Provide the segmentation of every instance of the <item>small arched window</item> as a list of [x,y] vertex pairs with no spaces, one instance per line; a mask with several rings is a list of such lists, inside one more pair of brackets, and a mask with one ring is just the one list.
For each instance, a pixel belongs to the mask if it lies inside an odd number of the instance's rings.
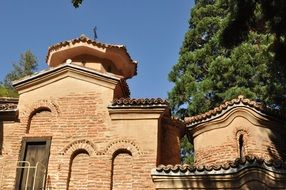
[[245,149],[243,134],[240,134],[238,139],[239,149],[239,156],[241,159],[244,158],[245,154]]

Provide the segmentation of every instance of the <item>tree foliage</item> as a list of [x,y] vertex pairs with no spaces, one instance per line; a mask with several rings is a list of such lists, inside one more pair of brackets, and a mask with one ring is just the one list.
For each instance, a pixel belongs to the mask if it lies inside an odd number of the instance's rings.
[[223,32],[222,37],[222,42],[225,47],[232,48],[242,43],[247,40],[251,31],[254,31],[258,33],[266,33],[272,35],[274,39],[267,50],[273,52],[274,56],[273,68],[279,73],[278,77],[285,79],[286,75],[286,53],[286,40],[285,42],[286,34],[286,4],[284,0],[229,0],[230,4],[230,9],[229,20]]
[[181,147],[184,147],[182,148],[181,149],[181,162],[191,164],[194,162],[194,158],[193,156],[194,152],[192,151],[194,151],[193,146],[188,140],[187,136],[184,136],[181,141]]
[[5,87],[3,84],[0,84],[0,97],[18,97],[18,95],[16,91],[10,88]]
[[82,4],[83,0],[72,0],[72,3],[75,8],[77,8]]
[[282,38],[279,37],[284,36],[285,39],[286,31],[286,4],[284,0],[229,0],[230,10],[229,21],[227,25],[224,30],[223,40],[225,40],[225,45],[236,45],[244,40],[248,37],[248,33],[252,30],[260,32],[267,32],[275,35],[276,39],[281,42]]
[[229,21],[231,7],[227,0],[197,0],[195,6],[191,13],[191,18],[189,22],[189,29],[186,34],[180,53],[179,59],[169,74],[169,80],[175,83],[174,87],[169,93],[169,99],[174,110],[182,116],[187,115],[192,115],[204,112],[226,100],[232,99],[240,94],[242,94],[249,98],[262,100],[274,108],[280,108],[284,102],[280,101],[285,94],[285,81],[272,76],[279,74],[279,72],[274,72],[272,65],[274,58],[273,54],[269,51],[269,47],[276,38],[270,33],[259,33],[255,31],[249,31],[247,40],[232,49],[228,49],[221,45],[220,40],[223,32]]
[[36,71],[37,67],[38,66],[36,57],[34,56],[30,50],[27,50],[26,52],[20,55],[20,58],[18,62],[14,64],[13,65],[13,70],[5,76],[4,83],[0,83],[0,96],[10,96],[15,97],[17,96],[17,92],[14,89],[12,85],[12,82],[16,80],[20,79],[24,77],[32,74]]
[[[221,43],[225,29],[232,18],[232,14],[233,4],[228,0],[197,0],[194,7],[191,12],[191,17],[189,21],[189,28],[185,36],[178,61],[169,74],[169,80],[174,83],[174,87],[169,93],[169,101],[173,110],[178,116],[182,117],[199,114],[219,105],[224,101],[243,95],[248,98],[263,101],[268,105],[274,109],[285,110],[286,103],[285,99],[286,89],[285,85],[286,81],[280,70],[275,63],[275,55],[269,49],[275,40],[275,35],[267,30],[260,32],[256,30],[249,30],[247,34],[247,38],[235,47],[229,48]],[[256,17],[260,17],[260,12],[256,11]]]

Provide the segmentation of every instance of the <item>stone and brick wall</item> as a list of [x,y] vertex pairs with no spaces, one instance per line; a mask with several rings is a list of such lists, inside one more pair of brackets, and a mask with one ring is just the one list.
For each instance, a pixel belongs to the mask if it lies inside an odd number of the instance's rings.
[[170,164],[174,165],[179,164],[181,163],[180,156],[181,147],[180,146],[180,141],[182,137],[185,133],[185,124],[180,121],[175,119],[171,119],[165,116],[162,120],[161,130],[159,132],[160,138],[159,136],[159,141],[160,159],[159,157],[160,163],[158,164],[162,164],[166,165]]
[[278,159],[282,160],[286,158],[283,154],[285,151],[285,145],[280,136],[284,133],[281,127],[282,124],[273,120],[269,120],[263,117],[249,108],[241,108],[241,107],[231,113],[226,114],[211,121],[203,123],[197,126],[197,129],[194,128],[194,137],[195,159],[195,165],[219,165],[230,162],[238,158],[250,155],[266,160],[274,160]]
[[[162,163],[167,164],[179,163],[179,140],[182,135],[182,125],[172,128],[172,124],[161,121],[164,115],[169,111],[167,103],[161,99],[143,100],[123,100],[123,104],[112,105],[113,99],[129,98],[129,89],[126,80],[137,74],[137,64],[130,56],[124,46],[110,45],[96,42],[84,36],[75,39],[59,43],[50,47],[46,60],[50,68],[15,82],[14,86],[20,94],[18,106],[19,116],[14,122],[0,122],[3,149],[0,158],[0,189],[14,189],[17,167],[17,162],[23,157],[22,139],[39,138],[51,139],[50,146],[46,185],[47,189],[122,189],[155,189],[150,174],[151,169]],[[169,148],[168,150],[162,149],[166,144]],[[45,155],[41,151],[39,157]]]
[[[120,120],[116,119],[111,119],[107,102],[110,104],[111,100],[107,101],[108,96],[99,90],[94,92],[72,93],[61,94],[50,98],[49,95],[45,96],[43,91],[41,98],[30,99],[27,94],[19,103],[19,121],[7,123],[4,123],[3,130],[3,153],[0,159],[0,183],[1,189],[13,189],[15,184],[16,170],[16,166],[21,148],[21,144],[23,137],[52,137],[51,143],[46,184],[47,189],[140,189],[154,189],[150,173],[151,169],[158,165],[158,157],[165,157],[164,152],[158,152],[158,138],[159,121],[166,108],[154,109],[156,113],[150,108],[148,113],[146,113],[146,108],[137,110],[136,113],[129,112],[122,114],[133,119]],[[174,142],[178,150],[179,141],[178,132],[170,132],[172,138],[169,144],[166,137],[164,142],[170,145]],[[179,155],[177,155],[176,162],[179,160]],[[168,156],[174,155],[174,152]],[[172,131],[169,126],[169,131]]]

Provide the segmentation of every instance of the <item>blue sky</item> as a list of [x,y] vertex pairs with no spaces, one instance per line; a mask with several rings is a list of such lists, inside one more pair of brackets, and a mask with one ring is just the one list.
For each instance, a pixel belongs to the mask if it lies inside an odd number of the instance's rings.
[[131,97],[139,98],[142,97],[158,97],[167,98],[167,92],[172,88],[172,84],[167,80],[167,76],[173,65],[177,62],[179,50],[183,41],[184,35],[188,28],[188,21],[191,9],[194,4],[194,0],[146,0],[142,1],[132,0],[85,0],[83,5],[78,9],[73,8],[69,0],[51,0],[47,1],[31,0],[27,1],[5,0],[1,2],[0,11],[0,80],[12,69],[12,64],[18,61],[20,54],[29,49],[33,52],[38,59],[39,66],[39,70],[47,68],[45,58],[48,47],[58,42],[67,40],[78,37],[82,34],[93,37],[92,29],[96,24],[97,28],[98,41],[113,44],[122,44],[126,46],[132,58],[139,62],[137,75],[128,81],[131,92]]

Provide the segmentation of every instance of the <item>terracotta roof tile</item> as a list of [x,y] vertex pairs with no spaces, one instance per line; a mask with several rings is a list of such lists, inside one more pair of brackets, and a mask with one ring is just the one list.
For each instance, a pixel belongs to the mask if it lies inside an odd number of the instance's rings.
[[154,169],[152,173],[161,174],[177,173],[179,174],[183,173],[184,174],[198,174],[225,173],[233,171],[237,171],[243,169],[247,167],[258,167],[268,169],[276,170],[286,172],[286,162],[285,162],[281,160],[265,160],[264,160],[251,155],[247,156],[243,159],[237,159],[232,162],[226,163],[221,165],[217,165],[207,166],[201,165],[197,166],[184,164],[182,166],[181,164],[175,165],[160,165],[155,169]]
[[238,98],[228,101],[227,101],[211,110],[202,114],[190,117],[186,117],[185,120],[186,124],[190,124],[189,125],[204,121],[208,120],[214,117],[219,115],[230,108],[241,105],[248,106],[253,108],[261,112],[266,113],[273,113],[273,111],[268,108],[265,104],[248,99],[241,95],[242,96],[238,96]]
[[114,99],[112,103],[112,106],[142,106],[159,105],[168,105],[168,103],[167,101],[160,98],[142,98],[138,99],[130,98],[121,98],[119,99]]
[[18,99],[16,98],[0,98],[0,112],[3,111],[15,111],[17,109]]
[[58,44],[53,45],[48,48],[48,52],[46,58],[46,62],[48,62],[48,59],[52,51],[54,51],[58,50],[63,47],[73,45],[82,42],[93,45],[94,46],[105,48],[113,48],[122,49],[125,53],[131,62],[135,64],[136,65],[135,76],[137,73],[137,62],[132,59],[127,50],[125,46],[123,45],[114,45],[102,43],[95,41],[90,39],[84,35],[82,35],[78,38],[77,38],[70,40],[65,41],[57,43]]
[[5,103],[7,104],[0,104],[0,111],[6,111],[13,110],[17,109],[17,104],[9,103]]

